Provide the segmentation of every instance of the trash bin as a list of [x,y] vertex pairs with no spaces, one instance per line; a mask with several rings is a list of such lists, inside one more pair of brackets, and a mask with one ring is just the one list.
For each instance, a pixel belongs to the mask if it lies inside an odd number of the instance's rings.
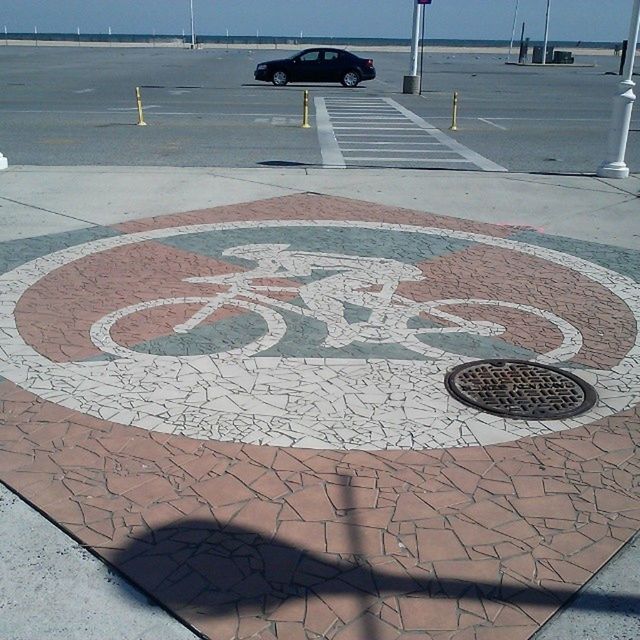
[[[543,61],[543,46],[534,46],[533,51],[532,62],[535,64],[541,64]],[[547,53],[545,62],[550,64],[553,60],[554,50],[554,46],[547,46]]]
[[574,58],[571,51],[555,51],[553,57],[553,64],[574,64]]

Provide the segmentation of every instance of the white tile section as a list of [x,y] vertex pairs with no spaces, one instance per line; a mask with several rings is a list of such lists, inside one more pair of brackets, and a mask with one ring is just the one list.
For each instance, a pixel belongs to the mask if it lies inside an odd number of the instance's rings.
[[[632,279],[574,256],[513,240],[446,229],[353,220],[273,220],[194,225],[159,229],[93,241],[32,260],[0,276],[0,374],[41,397],[71,409],[127,425],[202,438],[297,446],[320,441],[327,448],[355,449],[430,448],[499,442],[580,426],[633,405],[640,400],[640,336],[620,364],[612,370],[584,370],[585,377],[591,376],[601,400],[590,412],[561,422],[519,421],[487,416],[451,400],[442,383],[445,372],[455,365],[475,358],[436,349],[417,339],[417,334],[435,329],[411,329],[406,320],[420,310],[455,322],[452,330],[479,335],[500,335],[501,326],[492,322],[466,321],[447,312],[447,305],[479,304],[509,307],[546,318],[560,329],[565,338],[558,350],[540,356],[540,361],[568,358],[581,348],[581,337],[572,326],[549,312],[506,301],[453,299],[416,303],[392,294],[391,304],[383,309],[384,323],[371,320],[347,327],[323,308],[326,299],[359,292],[373,316],[379,311],[372,293],[362,290],[362,277],[417,279],[412,266],[394,261],[319,253],[291,252],[280,256],[291,269],[303,272],[330,264],[340,266],[339,275],[305,285],[310,307],[296,312],[309,313],[326,324],[330,340],[348,345],[355,334],[359,342],[379,341],[396,343],[423,355],[425,360],[270,357],[259,356],[259,349],[277,344],[282,321],[279,309],[293,311],[288,303],[269,298],[269,312],[261,294],[242,289],[244,308],[260,307],[270,330],[244,348],[197,356],[162,356],[132,352],[118,344],[107,334],[114,321],[135,311],[130,307],[114,311],[95,324],[92,338],[107,352],[120,356],[114,361],[54,362],[38,353],[24,341],[15,323],[14,307],[25,291],[54,270],[91,254],[150,240],[223,230],[302,227],[363,228],[460,239],[531,255],[581,273],[623,300],[640,323],[640,288]],[[160,308],[190,300],[207,306],[209,298],[163,298],[160,290],[158,300],[143,304]],[[286,245],[264,245],[261,250],[281,252]],[[244,255],[252,244],[233,248]]]

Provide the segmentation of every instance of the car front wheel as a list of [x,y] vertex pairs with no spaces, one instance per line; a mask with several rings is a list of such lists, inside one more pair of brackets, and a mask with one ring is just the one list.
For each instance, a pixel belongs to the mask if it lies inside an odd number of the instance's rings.
[[277,86],[282,86],[286,85],[288,81],[288,77],[285,71],[281,70],[278,70],[273,73],[272,80],[273,84]]
[[359,74],[355,71],[351,70],[346,72],[343,76],[341,80],[342,85],[346,87],[353,88],[357,86],[360,80]]

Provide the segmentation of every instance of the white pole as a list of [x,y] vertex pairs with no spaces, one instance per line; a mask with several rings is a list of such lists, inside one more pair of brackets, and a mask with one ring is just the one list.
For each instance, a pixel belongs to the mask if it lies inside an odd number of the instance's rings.
[[544,43],[543,48],[542,65],[546,64],[547,51],[548,39],[549,26],[550,10],[550,0],[547,0],[546,16],[545,20],[545,24]]
[[193,0],[190,0],[190,13],[191,35],[191,48],[195,50],[195,30],[194,23],[195,25],[194,19]]
[[410,70],[409,75],[414,76],[418,76],[418,51],[420,32],[420,27],[423,8],[423,4],[418,4],[416,0],[414,0],[414,5],[413,24],[411,49]]
[[514,15],[511,38],[507,60],[509,63],[512,51],[515,36],[516,25],[517,19],[519,3],[519,0],[516,0]]
[[635,84],[632,79],[640,29],[640,0],[635,0],[631,20],[624,77],[619,86],[619,93],[614,98],[614,104],[609,137],[608,151],[606,159],[597,170],[597,176],[608,178],[625,178],[629,176],[629,169],[625,162],[626,151],[633,107],[636,97],[634,90]]

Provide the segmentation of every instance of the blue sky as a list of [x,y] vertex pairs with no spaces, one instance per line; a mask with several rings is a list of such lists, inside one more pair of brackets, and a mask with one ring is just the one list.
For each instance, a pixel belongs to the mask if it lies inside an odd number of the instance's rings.
[[[197,33],[219,35],[228,31],[233,35],[292,35],[360,37],[410,37],[413,0],[193,0]],[[0,0],[0,30],[6,25],[10,32],[33,32],[36,25],[39,32],[74,32],[78,26],[83,33],[106,33],[110,26],[114,33],[174,33],[189,32],[189,0]],[[427,38],[510,39],[516,0],[433,0],[433,4],[427,7]],[[627,37],[633,0],[551,0],[550,40],[621,41]],[[518,35],[523,20],[527,25],[527,35],[534,39],[541,39],[543,34],[546,0],[519,0]]]

